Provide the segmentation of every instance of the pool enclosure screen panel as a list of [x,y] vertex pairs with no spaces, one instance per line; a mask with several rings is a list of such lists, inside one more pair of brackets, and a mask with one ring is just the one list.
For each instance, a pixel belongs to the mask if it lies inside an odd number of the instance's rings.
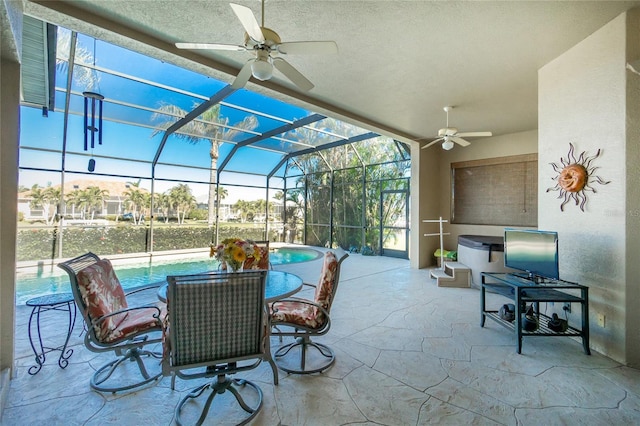
[[408,207],[408,192],[401,190],[385,190],[381,192],[380,201],[380,208],[381,214],[380,218],[381,228],[381,254],[390,256],[408,258],[408,220],[409,216]]
[[365,221],[364,211],[363,174],[363,167],[343,170],[334,172],[334,200],[333,229],[333,241],[346,248],[361,248],[364,242],[361,230]]
[[[72,257],[90,249],[100,255],[201,248],[218,238],[230,236],[345,247],[365,245],[380,253],[379,192],[390,185],[378,182],[407,179],[410,161],[405,145],[364,128],[244,89],[234,90],[228,83],[58,26],[54,107],[45,118],[40,108],[22,104],[19,167],[21,189],[18,206],[22,219],[18,225],[18,261]],[[103,95],[102,144],[84,148],[86,127],[84,123],[85,90]],[[71,44],[75,42],[75,55],[70,60]],[[216,204],[216,188],[221,196]]]

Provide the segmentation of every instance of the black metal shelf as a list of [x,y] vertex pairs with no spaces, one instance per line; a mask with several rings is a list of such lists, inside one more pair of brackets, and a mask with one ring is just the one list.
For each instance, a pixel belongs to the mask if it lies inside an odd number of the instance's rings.
[[[522,330],[522,336],[558,336],[577,337],[581,337],[582,331],[569,325],[565,332],[560,332],[549,329],[547,324],[551,317],[541,313],[537,316],[538,322],[538,329],[534,331],[530,331]],[[515,331],[515,321],[507,321],[502,319],[497,311],[485,311],[485,315],[511,331]]]
[[[492,273],[482,272],[481,302],[481,327],[484,327],[486,317],[490,318],[516,334],[517,353],[521,353],[523,337],[542,336],[581,337],[585,353],[590,355],[589,342],[588,301],[588,287],[579,284],[560,280],[544,280],[534,281],[515,274],[501,273]],[[552,331],[548,326],[548,321],[552,318],[540,312],[538,304],[544,302],[581,303],[581,314],[582,320],[581,329],[570,325],[565,332]],[[514,321],[510,322],[501,318],[498,311],[486,309],[486,291],[499,294],[514,301],[516,309]],[[520,308],[523,304],[530,303],[535,307],[534,315],[538,321],[538,328],[534,331],[523,330],[520,324],[522,313]]]

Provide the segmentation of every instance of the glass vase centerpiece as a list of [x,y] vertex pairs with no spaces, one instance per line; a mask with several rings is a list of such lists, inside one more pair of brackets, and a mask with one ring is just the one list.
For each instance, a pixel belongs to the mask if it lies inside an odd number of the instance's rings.
[[221,263],[221,269],[233,272],[238,272],[243,270],[245,261],[250,258],[258,260],[260,255],[260,252],[257,246],[251,241],[238,238],[227,238],[217,245],[212,244],[210,247],[210,257],[213,257]]

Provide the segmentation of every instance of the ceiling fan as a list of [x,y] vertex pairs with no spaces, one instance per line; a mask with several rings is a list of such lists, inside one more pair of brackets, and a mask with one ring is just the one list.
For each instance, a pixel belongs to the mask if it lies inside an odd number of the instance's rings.
[[253,53],[256,57],[249,60],[242,68],[231,86],[237,89],[244,87],[251,76],[262,81],[269,80],[272,76],[274,67],[302,90],[307,91],[315,87],[311,82],[288,62],[277,55],[298,54],[329,54],[338,52],[337,44],[333,41],[308,41],[282,42],[278,34],[274,31],[264,26],[264,0],[262,0],[262,25],[259,24],[250,8],[233,3],[229,3],[245,30],[245,39],[243,45],[208,43],[176,43],[176,48],[193,50],[202,49],[237,51],[248,51]]
[[447,115],[446,127],[439,130],[437,139],[434,140],[422,147],[423,150],[443,140],[442,147],[445,150],[450,150],[455,146],[454,142],[464,147],[471,144],[463,137],[483,137],[492,136],[492,132],[467,132],[459,133],[457,128],[449,127],[449,112],[455,107],[451,106],[446,106],[443,108]]

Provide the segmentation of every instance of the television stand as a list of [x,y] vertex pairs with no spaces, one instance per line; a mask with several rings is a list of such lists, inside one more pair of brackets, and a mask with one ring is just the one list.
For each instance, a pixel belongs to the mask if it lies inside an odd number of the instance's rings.
[[[536,336],[572,336],[581,338],[585,354],[590,355],[589,340],[588,299],[588,287],[579,284],[561,280],[552,280],[536,277],[535,281],[521,275],[510,273],[495,273],[481,272],[481,327],[484,327],[486,318],[490,318],[505,327],[515,332],[517,347],[517,353],[521,354],[523,337]],[[582,323],[580,328],[569,326],[565,332],[554,331],[548,328],[547,324],[550,317],[540,312],[539,302],[579,303],[581,307],[581,315]],[[486,289],[502,295],[514,301],[515,311],[515,318],[513,322],[502,319],[497,310],[488,310],[486,306]],[[534,331],[525,331],[521,325],[522,311],[521,307],[523,302],[533,304],[535,315],[538,321],[538,328]]]

